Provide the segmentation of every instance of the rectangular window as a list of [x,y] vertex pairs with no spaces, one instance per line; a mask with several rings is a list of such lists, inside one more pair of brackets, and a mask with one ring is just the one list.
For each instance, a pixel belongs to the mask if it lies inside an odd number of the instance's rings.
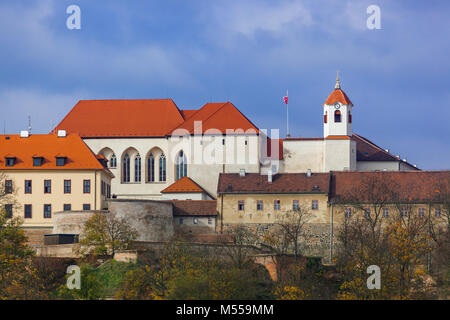
[[87,211],[90,210],[91,210],[91,205],[89,204],[83,204],[83,210]]
[[42,165],[42,157],[33,157],[33,166],[38,167]]
[[183,224],[183,218],[180,218],[179,220],[179,224]]
[[101,181],[101,195],[105,195],[106,191],[105,192],[106,186],[106,185],[104,181]]
[[71,204],[64,204],[63,206],[63,210],[66,211],[71,211]]
[[111,187],[108,183],[107,188],[107,197],[108,199],[111,198]]
[[32,217],[32,205],[30,204],[25,204],[24,207],[24,218],[29,219],[33,218]]
[[193,224],[198,224],[198,218],[194,218],[193,220]]
[[319,204],[318,200],[312,200],[312,210],[318,210],[319,208]]
[[425,208],[422,207],[418,209],[419,217],[424,217],[425,215]]
[[5,180],[5,194],[11,194],[13,190],[13,187],[12,180]]
[[13,208],[12,204],[6,204],[5,207],[6,214],[7,218],[12,218],[13,214]]
[[71,192],[71,180],[64,180],[64,193],[66,194],[70,194]]
[[64,166],[66,161],[66,158],[64,157],[57,157],[56,160],[56,166]]
[[345,216],[346,218],[350,218],[351,216],[352,211],[350,207],[346,207],[345,210]]
[[11,157],[13,158],[8,157],[7,159],[6,157],[5,166],[8,167],[14,166],[15,158]]
[[44,193],[48,194],[51,193],[51,180],[44,180]]
[[370,208],[365,208],[364,210],[364,214],[366,218],[369,218],[370,216]]
[[441,208],[435,208],[435,217],[441,217]]
[[245,202],[243,200],[239,200],[238,203],[238,209],[239,211],[243,211],[245,208]]
[[25,180],[25,194],[31,194],[32,192],[32,181],[30,180]]
[[390,209],[386,208],[381,209],[383,210],[383,217],[388,217],[389,215],[389,210]]
[[293,200],[293,210],[299,210],[300,206],[299,205],[299,200]]
[[401,212],[401,216],[403,217],[407,217],[407,212],[408,212],[406,207],[402,207]]
[[263,210],[263,201],[261,200],[257,200],[257,210],[259,211]]
[[274,210],[280,210],[281,206],[281,201],[279,200],[274,200]]
[[51,218],[51,204],[44,204],[44,218]]
[[211,225],[212,223],[212,218],[210,217],[208,217],[208,224]]
[[[83,180],[83,193],[87,194],[91,192],[91,183],[90,185],[91,181],[89,180]],[[102,180],[102,184],[104,183]]]

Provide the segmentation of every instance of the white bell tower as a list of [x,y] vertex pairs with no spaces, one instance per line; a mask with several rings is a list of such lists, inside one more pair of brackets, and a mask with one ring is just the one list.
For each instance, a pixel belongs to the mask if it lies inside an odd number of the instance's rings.
[[324,125],[324,138],[331,136],[352,136],[352,110],[353,104],[344,92],[341,90],[339,80],[339,73],[337,76],[335,88],[329,96],[323,105]]
[[352,111],[353,105],[349,98],[341,89],[339,81],[339,75],[338,73],[335,87],[323,105],[324,119],[324,150],[323,167],[325,172],[332,171],[352,171],[356,170],[356,143],[352,136]]

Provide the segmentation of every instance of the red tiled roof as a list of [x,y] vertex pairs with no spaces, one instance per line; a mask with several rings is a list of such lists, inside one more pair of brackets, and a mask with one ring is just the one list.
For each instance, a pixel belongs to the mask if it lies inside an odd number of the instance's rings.
[[244,176],[240,176],[239,174],[224,174],[222,172],[219,176],[218,193],[328,193],[329,187],[330,173],[314,173],[309,177],[307,177],[306,173],[281,173],[273,175],[272,179],[272,183],[269,183],[267,175],[262,175],[258,173],[248,173]]
[[183,123],[178,126],[177,129],[182,129],[187,130],[190,134],[194,134],[194,121],[202,121],[202,133],[210,129],[216,129],[225,134],[227,129],[235,130],[240,129],[244,131],[250,130],[254,130],[255,134],[259,132],[258,128],[249,120],[230,102],[224,103],[206,103],[203,107],[193,114]]
[[[23,169],[44,170],[55,169],[59,170],[82,169],[96,169],[94,170],[105,169],[94,154],[78,135],[70,134],[65,137],[57,137],[57,135],[49,134],[45,135],[31,135],[26,138],[22,138],[18,135],[0,135],[0,170],[19,170]],[[14,166],[10,167],[5,167],[5,157],[11,156],[16,158]],[[43,158],[43,163],[40,167],[33,166],[33,156],[37,155]],[[63,166],[56,166],[56,157],[66,157],[66,164]]]
[[[361,136],[354,133],[352,139],[356,141],[357,153],[357,161],[402,161],[401,159],[396,157],[383,149],[369,140]],[[414,168],[418,169],[407,162],[403,162]]]
[[144,100],[80,100],[51,133],[55,133],[59,130],[65,130],[69,133],[76,133],[83,137],[122,137],[145,136],[165,136],[173,128],[184,122],[183,115],[175,104],[171,99],[148,99]]
[[[450,188],[450,171],[379,171],[377,172],[333,172],[331,192],[331,198],[344,201],[356,196],[361,201],[367,200],[366,196],[369,192],[365,191],[371,180],[376,184],[378,180],[381,184],[391,186],[401,200],[408,201],[426,201],[435,200],[439,196],[440,192],[449,192]],[[388,199],[389,192],[385,195]]]
[[173,215],[176,216],[217,216],[217,205],[216,200],[172,200],[173,206]]
[[208,193],[194,181],[190,178],[186,176],[178,180],[173,183],[166,188],[161,191],[161,193]]
[[351,100],[348,97],[340,88],[337,88],[333,90],[325,102],[325,104],[330,105],[335,104],[333,103],[339,102],[343,104],[352,104]]
[[258,132],[258,128],[251,123],[231,102],[221,103],[208,103],[198,110],[179,110],[172,99],[147,99],[145,100],[80,100],[51,133],[55,133],[59,130],[65,130],[69,133],[75,133],[84,138],[95,137],[160,137],[172,134],[175,129],[186,129],[190,134],[194,134],[194,121],[202,121],[202,133],[209,129],[216,129],[225,134],[227,129],[246,131],[252,129]]

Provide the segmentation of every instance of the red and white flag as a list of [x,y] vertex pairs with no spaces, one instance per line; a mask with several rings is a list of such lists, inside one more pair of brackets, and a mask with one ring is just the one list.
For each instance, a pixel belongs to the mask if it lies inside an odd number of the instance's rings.
[[286,93],[286,96],[283,97],[283,99],[286,105],[287,103],[288,105],[288,90]]

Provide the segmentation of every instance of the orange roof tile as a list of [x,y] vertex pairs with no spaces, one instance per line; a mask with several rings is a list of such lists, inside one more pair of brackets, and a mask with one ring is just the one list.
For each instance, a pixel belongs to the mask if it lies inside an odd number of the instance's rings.
[[183,117],[185,120],[189,119],[192,115],[196,113],[199,110],[180,110],[181,114],[182,112]]
[[202,121],[202,133],[210,129],[217,129],[222,133],[226,133],[227,129],[232,129],[234,130],[241,129],[245,131],[253,129],[257,134],[260,130],[248,119],[230,102],[224,103],[206,103],[203,107],[193,114],[183,123],[176,128],[187,130],[190,134],[194,134],[194,121]]
[[217,216],[217,204],[216,200],[172,200],[173,206],[173,215],[176,216]]
[[208,193],[201,187],[195,182],[191,179],[189,177],[185,176],[178,180],[173,183],[163,190],[162,189],[161,193]]
[[333,90],[325,102],[325,104],[330,105],[335,104],[333,103],[339,102],[343,104],[352,104],[351,100],[348,97],[340,88],[337,88]]
[[[57,135],[49,134],[45,135],[31,135],[27,138],[22,138],[18,135],[0,135],[0,170],[21,170],[25,169],[42,170],[64,170],[81,169],[100,170],[104,168],[95,155],[78,135],[70,134],[65,137],[57,137]],[[5,167],[5,157],[11,156],[16,158],[14,166],[10,167]],[[43,162],[41,166],[33,166],[33,158],[36,154],[43,158]],[[67,157],[65,166],[56,166],[56,157]]]
[[145,136],[165,136],[173,128],[183,123],[184,119],[182,114],[172,99],[148,99],[144,100],[80,100],[51,133],[55,133],[59,130],[65,130],[69,133],[76,133],[83,137],[122,137]]

